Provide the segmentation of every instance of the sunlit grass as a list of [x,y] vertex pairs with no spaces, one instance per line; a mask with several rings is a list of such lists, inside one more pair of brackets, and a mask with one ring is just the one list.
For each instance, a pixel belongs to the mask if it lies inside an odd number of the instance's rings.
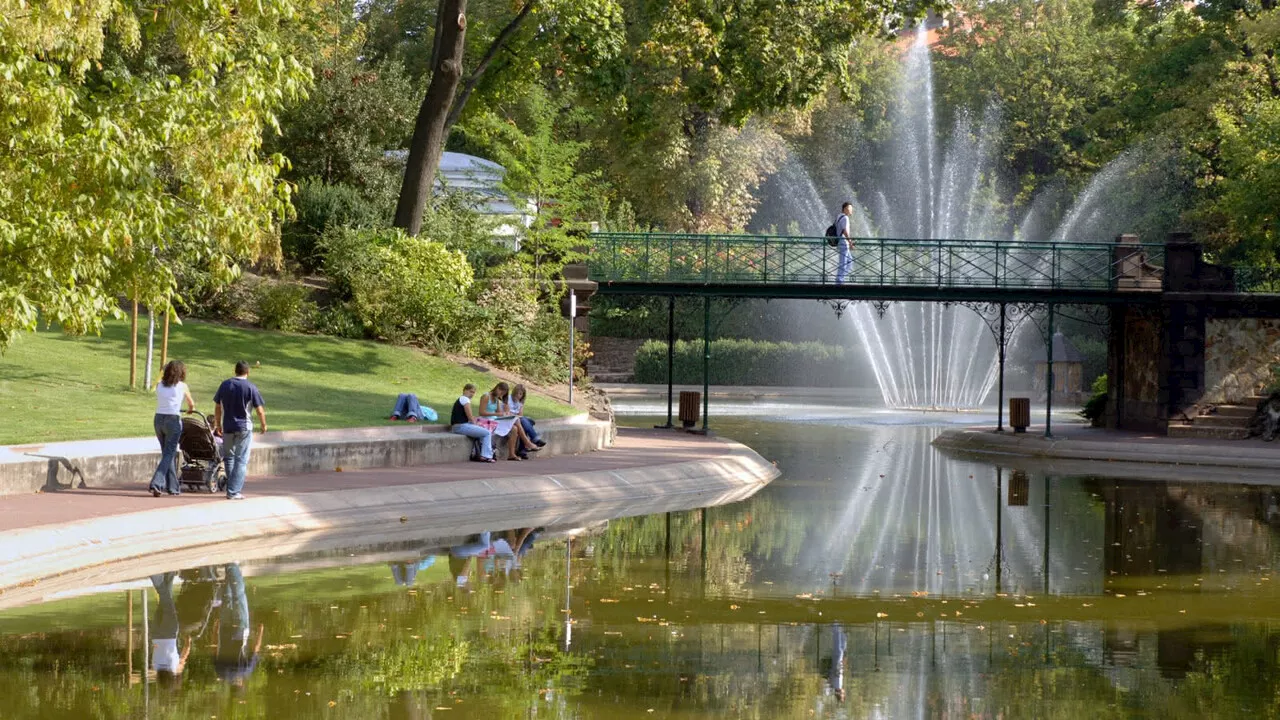
[[[212,396],[221,381],[233,375],[233,364],[242,358],[254,366],[249,378],[259,387],[265,399],[269,431],[385,425],[398,393],[413,392],[447,422],[450,408],[465,383],[473,382],[483,390],[497,381],[489,374],[408,348],[369,342],[237,328],[188,320],[171,328],[169,358],[182,360],[188,367],[188,384],[199,410],[212,414]],[[0,444],[24,444],[65,440],[144,436],[153,434],[154,393],[129,389],[129,323],[110,322],[100,337],[69,337],[54,329],[20,337],[0,359]],[[572,407],[532,395],[528,408],[529,415],[547,417],[571,415]],[[138,378],[141,387],[145,363],[145,330],[141,330]],[[160,330],[156,332],[153,384],[159,373]]]

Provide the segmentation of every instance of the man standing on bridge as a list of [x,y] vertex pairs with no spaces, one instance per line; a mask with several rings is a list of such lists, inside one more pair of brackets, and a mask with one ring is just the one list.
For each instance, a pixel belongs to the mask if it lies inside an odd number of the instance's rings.
[[838,241],[838,264],[835,282],[839,285],[843,283],[849,272],[852,264],[851,252],[852,248],[852,236],[850,228],[850,222],[853,211],[853,203],[845,202],[842,206],[840,215],[836,219],[835,228]]

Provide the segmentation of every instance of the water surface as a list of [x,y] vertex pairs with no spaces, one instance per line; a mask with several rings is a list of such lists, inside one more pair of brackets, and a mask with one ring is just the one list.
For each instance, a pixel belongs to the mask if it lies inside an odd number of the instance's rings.
[[[1193,471],[1162,481],[1093,477],[1052,477],[947,457],[929,447],[938,418],[872,413],[858,419],[779,406],[773,415],[712,419],[715,430],[751,445],[783,469],[782,478],[748,501],[723,507],[612,520],[606,526],[546,528],[517,556],[522,531],[451,540],[451,550],[434,541],[174,570],[174,577],[130,579],[74,597],[0,613],[0,718],[446,718],[1179,717],[1250,717],[1280,714],[1280,600],[1273,558],[1280,503],[1270,486],[1197,482]],[[191,646],[182,675],[149,678],[146,640],[175,633],[180,653]],[[155,587],[172,589],[170,610]]]

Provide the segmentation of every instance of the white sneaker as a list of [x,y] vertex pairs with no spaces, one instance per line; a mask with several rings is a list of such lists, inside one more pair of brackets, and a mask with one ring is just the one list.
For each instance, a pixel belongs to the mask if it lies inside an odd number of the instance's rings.
[[240,493],[235,493],[237,494],[227,496],[227,499],[232,500],[241,500],[246,499],[244,495]]

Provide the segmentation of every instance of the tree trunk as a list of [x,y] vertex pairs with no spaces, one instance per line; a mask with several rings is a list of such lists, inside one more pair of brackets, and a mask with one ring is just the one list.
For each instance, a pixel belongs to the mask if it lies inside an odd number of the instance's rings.
[[136,298],[132,301],[131,324],[130,351],[130,360],[129,383],[131,388],[136,387],[137,353],[137,332],[139,312],[139,305]]
[[171,308],[166,308],[164,315],[164,321],[162,341],[160,365],[162,369],[167,362],[167,350],[169,338]]
[[435,40],[433,55],[436,59],[428,89],[420,107],[410,145],[406,168],[395,215],[394,225],[415,236],[420,230],[425,206],[432,193],[434,180],[447,134],[447,121],[462,74],[462,62],[464,49],[466,0],[440,0],[437,11],[441,20],[438,24],[440,31]]

